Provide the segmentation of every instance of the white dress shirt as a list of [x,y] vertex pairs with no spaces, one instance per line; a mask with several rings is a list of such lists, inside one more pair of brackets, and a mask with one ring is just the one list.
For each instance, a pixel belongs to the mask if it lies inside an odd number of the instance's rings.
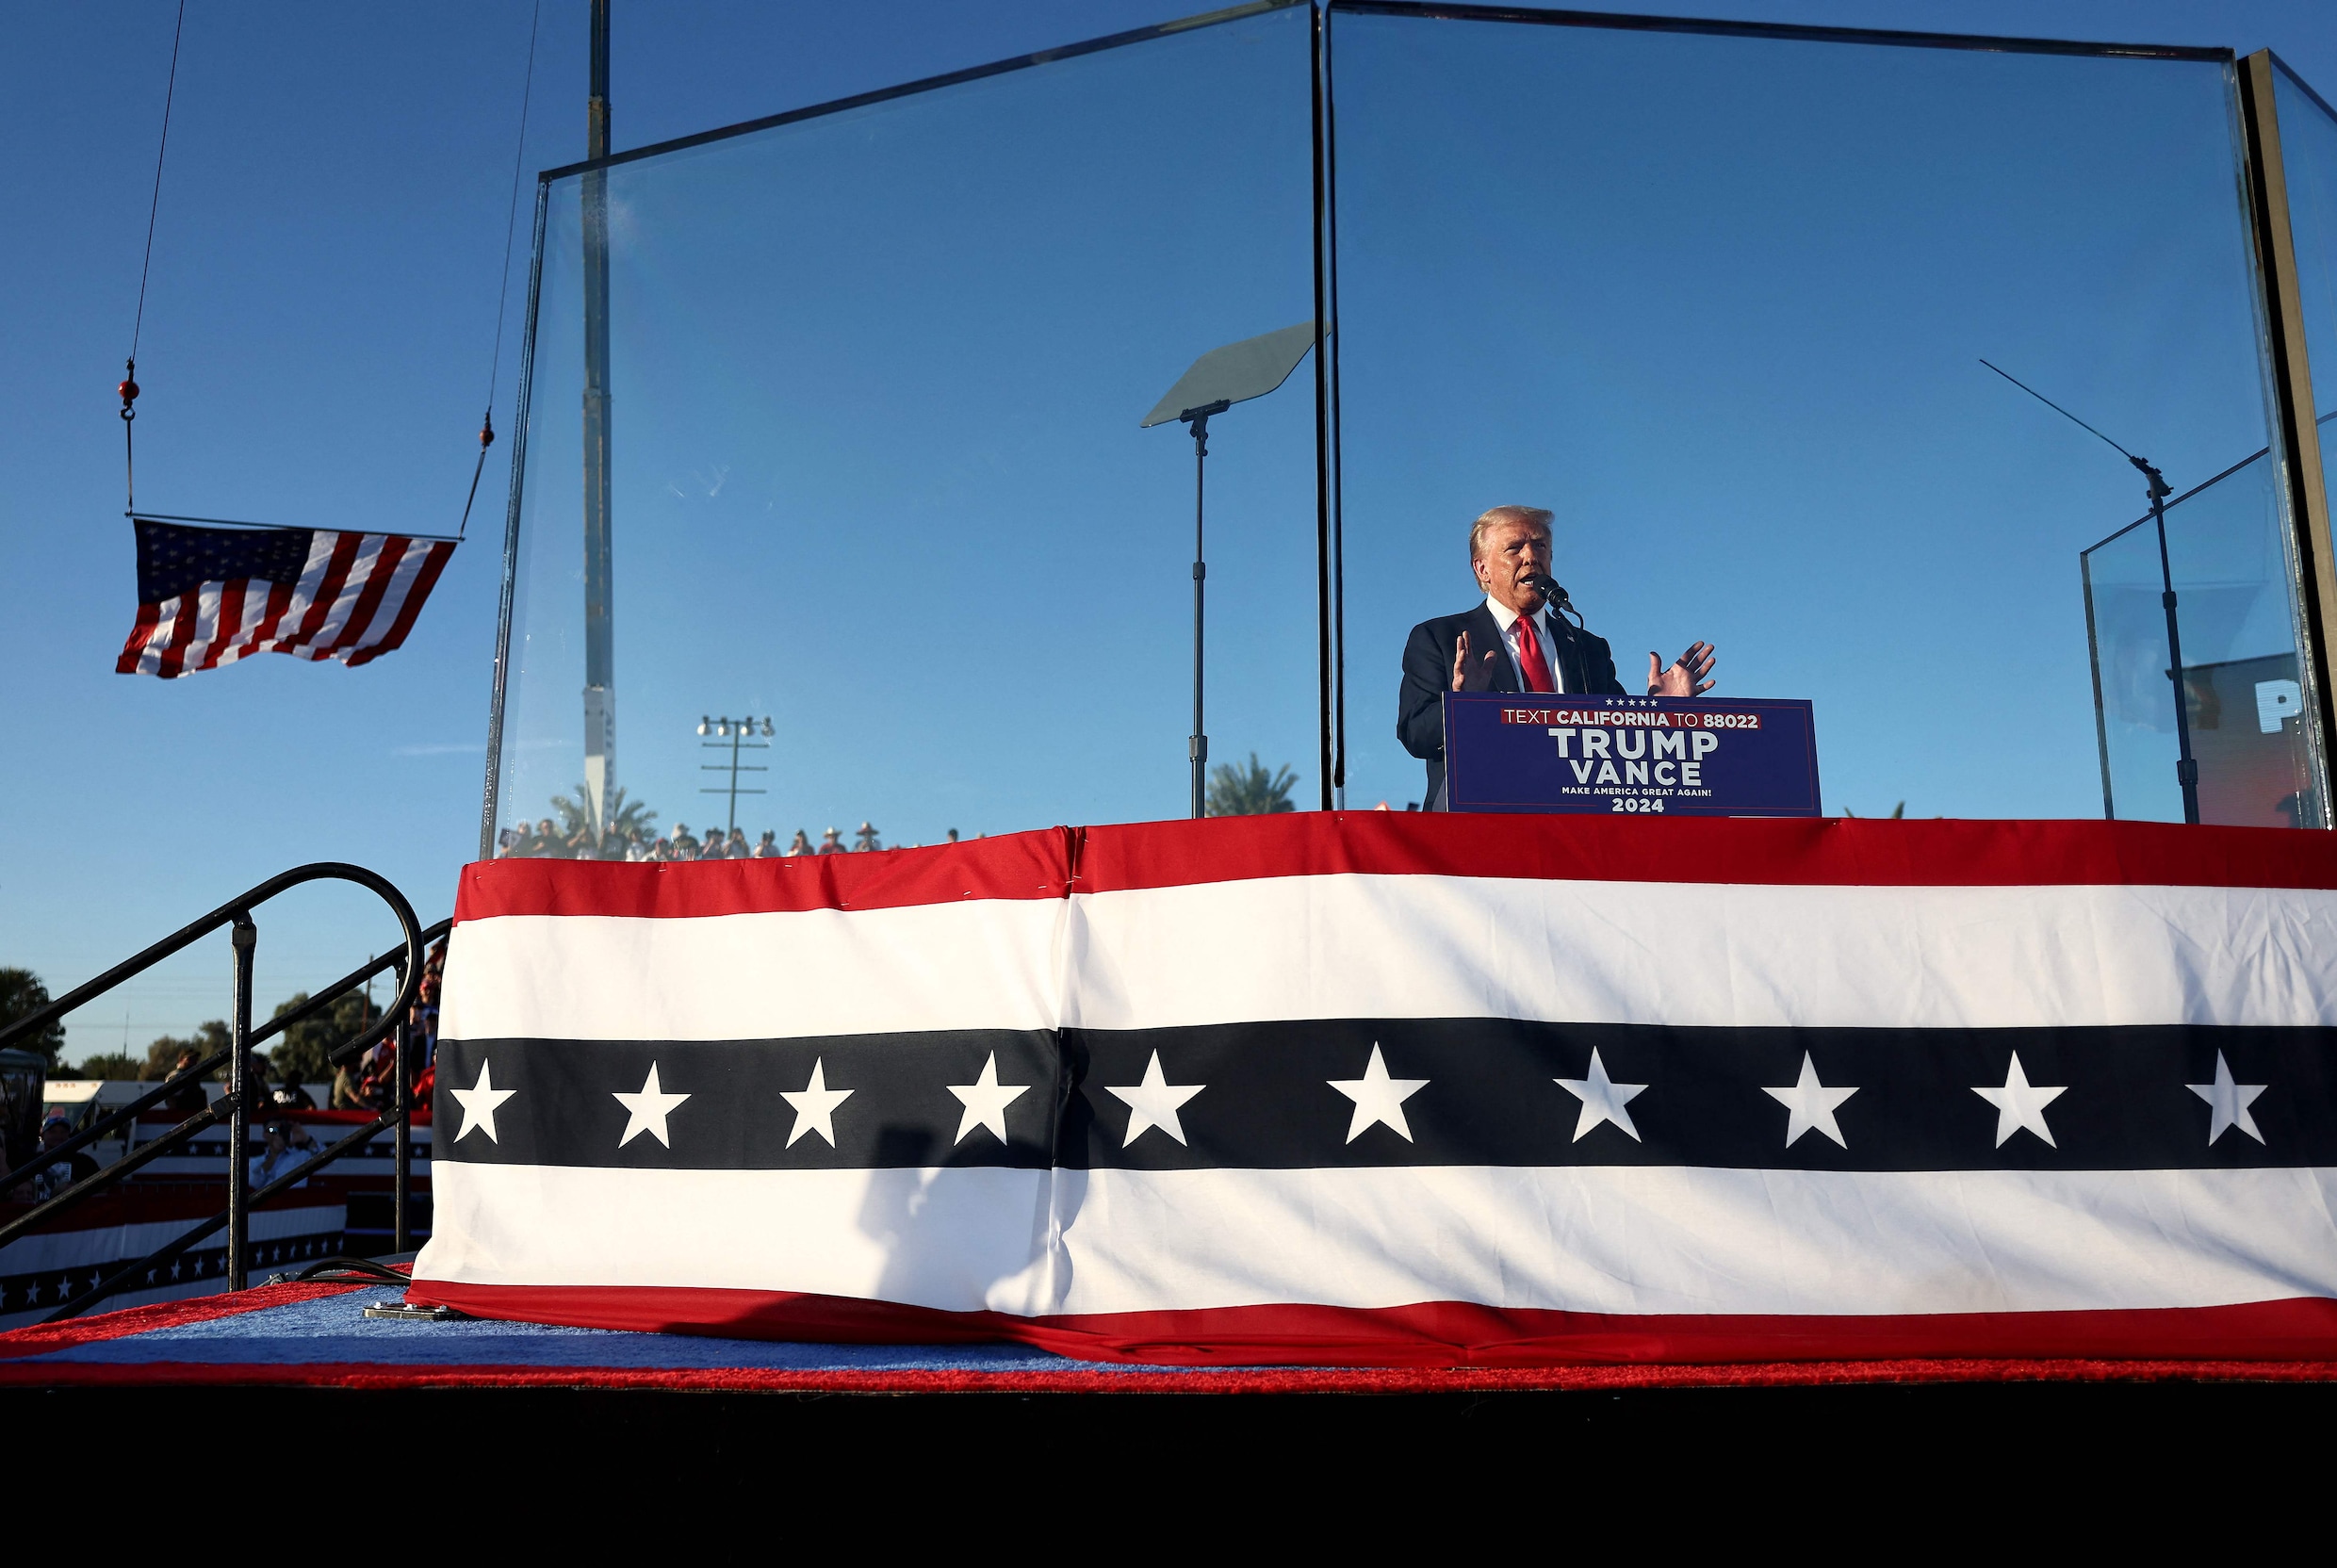
[[1544,619],[1549,612],[1546,604],[1542,612],[1531,617],[1526,617],[1488,595],[1486,604],[1502,629],[1505,654],[1510,658],[1512,672],[1518,690],[1523,693],[1528,687],[1518,660],[1521,637],[1528,632],[1537,638],[1555,690],[1561,693],[1565,691],[1556,643]]

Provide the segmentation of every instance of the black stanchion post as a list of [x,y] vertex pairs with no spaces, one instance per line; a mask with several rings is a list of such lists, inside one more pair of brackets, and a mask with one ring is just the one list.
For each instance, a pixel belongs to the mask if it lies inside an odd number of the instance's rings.
[[1227,411],[1234,404],[1271,393],[1283,382],[1313,347],[1319,332],[1313,320],[1218,348],[1198,358],[1139,425],[1147,429],[1175,419],[1187,426],[1195,447],[1195,557],[1192,567],[1194,615],[1193,677],[1193,728],[1188,740],[1191,816],[1197,819],[1205,814],[1208,747],[1203,708],[1205,564],[1203,543],[1206,445],[1209,416]]
[[257,930],[246,912],[237,911],[232,923],[233,978],[232,1037],[229,1064],[227,1270],[228,1289],[237,1292],[248,1287],[249,1227],[247,1150],[249,1123],[250,1049],[253,959]]
[[2178,619],[2178,596],[2171,580],[2171,564],[2165,519],[2165,499],[2173,493],[2158,470],[2141,458],[2132,458],[2133,464],[2146,475],[2162,570],[2162,601],[2165,625],[2179,751],[2177,774],[2186,825],[2198,825],[2201,821],[2198,790],[2199,770],[2193,749],[2189,720],[2188,685],[2181,650]]
[[411,1012],[392,1031],[396,1118],[392,1132],[395,1139],[393,1198],[393,1253],[403,1253],[412,1250],[410,1217],[411,1158],[410,1138],[412,1098],[410,1038]]
[[1221,401],[1190,411],[1183,416],[1189,426],[1195,445],[1196,477],[1196,547],[1192,570],[1194,634],[1193,650],[1193,730],[1188,740],[1191,817],[1197,820],[1204,815],[1208,748],[1203,711],[1203,651],[1205,571],[1203,539],[1205,464],[1208,419],[1211,413],[1223,412],[1228,405]]

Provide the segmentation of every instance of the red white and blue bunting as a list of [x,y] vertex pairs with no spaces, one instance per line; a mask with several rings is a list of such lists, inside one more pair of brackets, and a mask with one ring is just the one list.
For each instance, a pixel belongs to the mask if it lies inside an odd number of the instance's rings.
[[870,855],[674,865],[502,860],[465,872],[441,1015],[434,1227],[412,1296],[490,1316],[821,1340],[1017,1339],[1079,1356],[1180,1362],[1397,1364],[2021,1355],[2281,1357],[2337,1356],[2337,840],[2320,834],[2091,823],[1676,822],[1356,813],[1072,829]]

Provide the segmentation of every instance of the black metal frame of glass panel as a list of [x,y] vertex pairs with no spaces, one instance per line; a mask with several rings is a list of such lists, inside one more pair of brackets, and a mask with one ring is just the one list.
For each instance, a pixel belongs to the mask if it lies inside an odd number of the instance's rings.
[[[2112,758],[2099,646],[2098,612],[2093,574],[2094,555],[2154,522],[2152,514],[2147,513],[2079,551],[2095,707],[2096,727],[2106,820],[2116,820]],[[2261,449],[2187,490],[2165,498],[2167,516],[2188,520],[2179,510],[2186,503],[2211,491],[2271,455],[2271,448]],[[2324,427],[2337,421],[2337,412],[2320,417],[2319,424]],[[2299,658],[2299,670],[2309,675],[2309,662]],[[2317,756],[2312,763],[2317,775],[2323,772]],[[2198,669],[2197,662],[2186,661],[2186,669]],[[2298,635],[2301,641],[2305,633],[2300,624]]]
[[2289,566],[2297,624],[2299,677],[2306,693],[2308,749],[2324,807],[2320,827],[2337,827],[2331,809],[2330,747],[2337,733],[2337,691],[2332,691],[2328,649],[2337,639],[2337,541],[2333,543],[2305,338],[2301,291],[2272,74],[2276,69],[2333,121],[2337,112],[2268,49],[2247,56],[2236,69],[2245,129],[2244,149],[2261,314],[2270,364],[2284,493],[2289,502]]
[[[2306,453],[2299,432],[2312,422],[2309,382],[2302,382],[2301,324],[2294,320],[2295,259],[2287,244],[2285,191],[2266,189],[2265,168],[2279,169],[2278,126],[2235,52],[2228,47],[2138,44],[1764,23],[1409,0],[1324,0],[1326,112],[1334,126],[1317,133],[1318,147],[1335,147],[1335,106],[1328,95],[1332,41],[1328,19],[1338,14],[1572,27],[1591,29],[2100,58],[2182,61],[2220,65],[2230,74],[2241,111],[2234,147],[2240,162],[2260,348],[2276,435],[2287,455],[2282,468],[2291,538],[2290,583],[2302,668],[2312,692],[2311,750],[2324,802],[2331,796],[2328,737],[2337,734],[2327,648],[2337,636],[2337,593],[2317,592],[2316,577],[2337,575],[2337,554],[2318,485],[2308,491],[2305,470],[2318,471],[2317,452]],[[1335,471],[1330,498],[1333,616],[1344,607],[1343,564],[1337,547],[1343,527]],[[1343,778],[1346,764],[1343,668],[1336,714],[1326,721],[1340,738],[1335,771]],[[1318,222],[1335,236],[1337,193],[1333,178]],[[1329,337],[1336,344],[1339,323],[1333,254]],[[2283,74],[2311,93],[2295,73],[2265,51],[2248,59],[2278,63]],[[1329,406],[1341,404],[1334,349]],[[2305,416],[2299,419],[2296,389],[2306,386]]]
[[[2267,188],[2267,164],[2278,170],[2278,133],[2267,94],[2229,47],[2140,44],[1751,22],[1404,0],[1253,0],[1248,4],[1013,57],[694,134],[540,172],[505,538],[482,823],[481,858],[492,858],[543,258],[547,202],[553,182],[744,135],[1303,4],[1313,10],[1311,73],[1315,259],[1320,806],[1342,805],[1347,766],[1337,258],[1336,114],[1332,18],[1338,13],[1826,43],[2218,64],[2232,74],[2242,110],[2238,139],[2259,329],[2277,431],[2285,453],[2284,486],[2297,555],[2291,564],[2301,660],[2313,690],[2314,762],[2329,797],[2327,737],[2337,730],[2328,662],[2326,616],[2337,616],[2337,595],[2318,592],[2317,577],[2336,571],[2323,500],[2305,492],[2304,468],[2319,465],[2305,450],[2295,396],[2302,359],[2288,347],[2295,333],[2295,262],[2286,243],[2285,192]],[[2248,58],[2276,67],[2324,109],[2329,106],[2267,50]]]

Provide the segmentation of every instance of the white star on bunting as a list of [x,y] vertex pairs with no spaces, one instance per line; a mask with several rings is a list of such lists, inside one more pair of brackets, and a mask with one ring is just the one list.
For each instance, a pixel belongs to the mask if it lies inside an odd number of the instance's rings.
[[2235,1083],[2222,1051],[2218,1051],[2213,1084],[2185,1086],[2209,1104],[2212,1110],[2209,1142],[2212,1147],[2225,1132],[2236,1125],[2243,1133],[2262,1144],[2265,1141],[2252,1118],[2249,1105],[2268,1086]]
[[1390,1078],[1378,1042],[1374,1043],[1364,1077],[1357,1080],[1330,1080],[1329,1085],[1354,1102],[1346,1142],[1351,1143],[1373,1124],[1384,1124],[1409,1142],[1413,1138],[1401,1105],[1430,1081]]
[[856,1091],[849,1089],[828,1089],[824,1079],[824,1060],[816,1059],[805,1090],[779,1092],[797,1114],[787,1142],[788,1148],[809,1134],[818,1134],[834,1148],[836,1143],[832,1122],[834,1110]]
[[1002,1085],[998,1082],[994,1051],[990,1054],[973,1086],[946,1086],[964,1106],[955,1142],[961,1142],[976,1126],[989,1129],[1003,1144],[1006,1141],[1005,1108],[1031,1086]]
[[1139,1085],[1128,1086],[1104,1086],[1107,1092],[1123,1101],[1130,1108],[1129,1124],[1122,1143],[1125,1149],[1145,1132],[1157,1127],[1182,1145],[1186,1143],[1179,1117],[1180,1107],[1202,1090],[1206,1085],[1174,1086],[1166,1082],[1158,1050],[1153,1051]]
[[480,1074],[475,1086],[467,1089],[450,1086],[449,1091],[463,1109],[463,1119],[455,1142],[476,1130],[483,1132],[490,1141],[498,1141],[495,1122],[495,1115],[498,1106],[515,1094],[515,1090],[495,1088],[491,1082],[490,1064],[482,1058]]
[[1572,1141],[1579,1141],[1602,1122],[1610,1122],[1636,1141],[1642,1141],[1625,1106],[1647,1087],[1643,1085],[1617,1084],[1610,1078],[1595,1046],[1592,1052],[1587,1076],[1582,1080],[1552,1080],[1581,1100],[1581,1106]]
[[657,1064],[652,1061],[643,1089],[635,1093],[615,1092],[613,1096],[628,1110],[629,1119],[620,1143],[620,1149],[645,1131],[665,1146],[671,1148],[666,1122],[667,1118],[676,1107],[691,1097],[689,1093],[669,1093],[662,1091]]
[[1828,1087],[1821,1083],[1809,1054],[1806,1050],[1796,1084],[1787,1087],[1765,1087],[1763,1091],[1789,1108],[1790,1116],[1785,1145],[1791,1147],[1802,1135],[1815,1129],[1844,1149],[1848,1147],[1835,1117],[1835,1110],[1858,1090],[1855,1087]]
[[2045,1106],[2066,1092],[2066,1086],[2031,1086],[2016,1051],[2011,1057],[2006,1082],[2002,1087],[1974,1086],[1972,1091],[1999,1109],[1996,1146],[2001,1148],[2017,1131],[2028,1130],[2050,1146],[2058,1147],[2043,1115]]

